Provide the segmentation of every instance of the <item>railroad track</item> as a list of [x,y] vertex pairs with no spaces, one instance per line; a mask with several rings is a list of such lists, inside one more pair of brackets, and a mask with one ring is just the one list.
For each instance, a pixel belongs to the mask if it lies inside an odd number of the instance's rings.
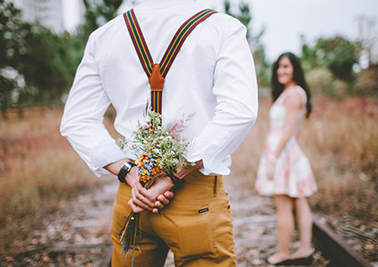
[[[317,216],[313,215],[313,242],[316,249],[320,250],[325,258],[329,260],[328,267],[373,267],[365,259],[351,248],[343,241],[341,237],[331,230],[326,224],[322,223],[320,219]],[[102,263],[101,267],[111,267],[112,247],[110,247],[105,256]]]
[[320,219],[317,216],[313,215],[313,242],[316,248],[321,251],[323,256],[330,260],[328,266],[349,267],[372,267],[362,256],[353,250],[343,241],[341,237],[332,231],[326,224],[322,223]]

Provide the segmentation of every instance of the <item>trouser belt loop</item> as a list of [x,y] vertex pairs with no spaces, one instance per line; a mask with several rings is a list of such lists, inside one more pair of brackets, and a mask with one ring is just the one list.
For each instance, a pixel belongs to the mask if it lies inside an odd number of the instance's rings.
[[214,189],[213,187],[214,197],[218,196],[217,195],[217,189],[216,191],[217,187],[217,176],[215,176],[214,183]]

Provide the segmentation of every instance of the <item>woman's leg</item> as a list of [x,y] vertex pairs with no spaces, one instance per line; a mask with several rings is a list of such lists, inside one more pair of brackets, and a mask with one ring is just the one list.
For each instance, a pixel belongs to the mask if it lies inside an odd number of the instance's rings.
[[293,199],[286,195],[276,195],[273,197],[275,202],[277,215],[278,244],[278,252],[269,257],[268,261],[272,264],[276,263],[281,262],[290,258],[290,250],[292,241],[292,237],[294,229],[293,203]]
[[294,200],[294,206],[296,213],[296,219],[298,226],[300,241],[300,245],[298,250],[290,256],[292,259],[301,258],[309,256],[311,253],[312,228],[312,216],[310,208],[306,198],[299,198]]

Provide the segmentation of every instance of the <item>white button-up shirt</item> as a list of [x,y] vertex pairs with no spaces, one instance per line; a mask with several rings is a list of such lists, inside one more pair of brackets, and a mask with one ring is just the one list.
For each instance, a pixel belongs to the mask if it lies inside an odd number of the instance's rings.
[[[246,28],[237,20],[225,14],[216,13],[197,26],[184,43],[165,79],[162,102],[162,114],[163,126],[170,128],[181,119],[193,114],[193,118],[186,123],[187,128],[181,134],[183,139],[191,140],[191,145],[185,155],[186,159],[193,162],[203,160],[203,168],[199,170],[206,175],[214,174],[228,175],[231,162],[230,154],[234,152],[241,143],[256,120],[258,104],[257,87],[254,64],[250,49],[246,40]],[[138,121],[143,123],[146,105],[150,98],[150,88],[147,76],[142,67],[128,32],[123,16],[120,15],[92,33],[88,41],[82,61],[79,66],[66,104],[61,126],[61,132],[68,140],[93,172],[98,176],[108,173],[103,167],[124,158],[136,159],[129,149],[121,150],[104,126],[102,117],[110,104],[116,109],[115,129],[128,140],[132,140],[132,133],[137,127]],[[155,63],[159,63],[176,30],[191,16],[208,7],[191,0],[149,0],[134,8],[140,26]]]

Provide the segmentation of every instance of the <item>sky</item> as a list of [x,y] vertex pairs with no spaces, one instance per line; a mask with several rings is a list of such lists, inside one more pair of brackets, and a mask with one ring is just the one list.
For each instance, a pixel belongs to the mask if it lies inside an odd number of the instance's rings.
[[[268,62],[273,62],[281,53],[289,51],[299,54],[301,49],[300,35],[304,35],[307,43],[311,45],[320,37],[332,37],[336,35],[340,35],[346,37],[351,40],[353,36],[353,22],[355,18],[362,15],[376,18],[376,33],[378,39],[378,0],[244,0],[250,7],[252,16],[251,35],[256,35],[265,27],[265,31],[260,41],[264,46]],[[75,0],[64,0],[64,12],[66,20],[71,26],[66,26],[72,28],[77,21],[74,17],[78,14],[78,5]],[[224,11],[224,0],[196,0],[209,6],[218,11]],[[238,5],[241,0],[230,0],[233,13],[238,12]],[[121,7],[120,13],[127,11],[131,6],[126,4]]]

